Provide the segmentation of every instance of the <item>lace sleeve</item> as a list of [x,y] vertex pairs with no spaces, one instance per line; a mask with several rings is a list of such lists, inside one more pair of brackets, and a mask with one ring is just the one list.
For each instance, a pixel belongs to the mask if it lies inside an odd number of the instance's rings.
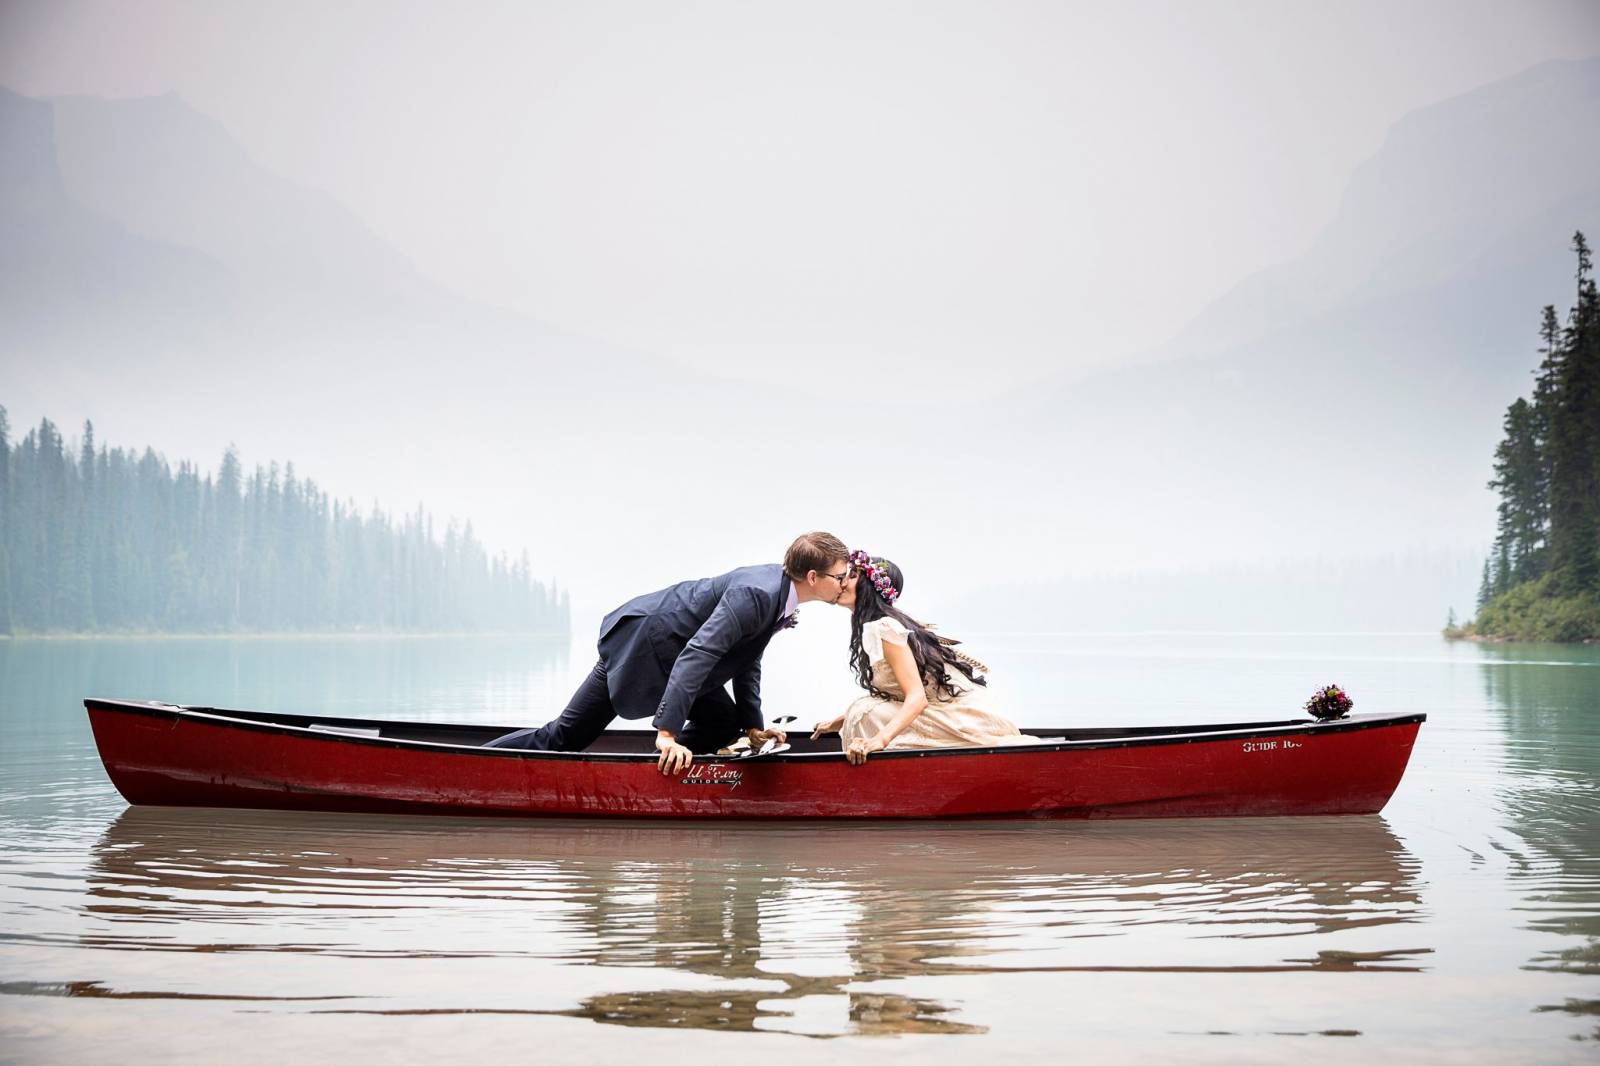
[[871,663],[885,659],[883,648],[885,641],[903,647],[908,645],[908,636],[906,628],[896,620],[886,616],[875,620],[863,627],[862,638],[862,646]]

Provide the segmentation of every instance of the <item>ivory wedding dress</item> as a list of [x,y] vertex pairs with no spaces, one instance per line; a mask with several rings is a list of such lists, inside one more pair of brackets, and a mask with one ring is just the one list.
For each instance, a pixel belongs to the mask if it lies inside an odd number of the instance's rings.
[[[888,746],[888,750],[964,746],[992,746],[1037,743],[1039,739],[1021,734],[1015,724],[990,708],[988,688],[971,683],[960,671],[949,667],[946,674],[956,692],[953,696],[944,696],[927,686],[928,706]],[[853,739],[873,737],[903,709],[904,694],[883,654],[885,642],[907,647],[907,629],[895,619],[885,616],[864,625],[861,644],[871,663],[873,685],[893,699],[882,699],[867,692],[848,707],[840,731],[842,745],[847,746]]]

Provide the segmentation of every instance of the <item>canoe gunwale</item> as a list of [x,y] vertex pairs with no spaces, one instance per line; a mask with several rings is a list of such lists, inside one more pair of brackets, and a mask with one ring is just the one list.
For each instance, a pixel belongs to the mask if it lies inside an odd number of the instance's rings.
[[[480,726],[469,723],[428,723],[291,714],[241,717],[264,712],[248,712],[147,701],[89,698],[83,700],[86,710],[166,718],[176,723],[187,720],[248,731],[293,736],[339,744],[405,749],[457,755],[589,763],[616,762],[635,764],[658,760],[654,752],[559,752],[501,748],[394,737],[355,735],[334,730],[342,728],[423,728],[502,729],[507,732],[517,727]],[[1213,726],[1171,727],[1172,732],[1151,732],[1169,727],[1136,727],[1136,733],[1046,741],[1036,744],[891,750],[874,753],[872,760],[1038,754],[1201,743],[1220,740],[1332,734],[1425,723],[1427,715],[1421,712],[1395,712],[1344,718],[1327,722],[1305,720],[1229,723]],[[794,751],[764,758],[792,762],[841,762],[846,758],[841,750],[812,752]],[[744,763],[752,760],[735,756],[697,755],[696,763]],[[607,730],[609,735],[651,736],[647,730]],[[274,716],[308,723],[277,721]]]

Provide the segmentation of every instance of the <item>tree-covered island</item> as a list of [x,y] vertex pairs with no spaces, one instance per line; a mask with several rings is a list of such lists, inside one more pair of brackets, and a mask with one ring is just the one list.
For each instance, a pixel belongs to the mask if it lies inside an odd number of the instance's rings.
[[1494,476],[1488,486],[1499,494],[1497,535],[1484,567],[1475,616],[1468,624],[1446,626],[1446,637],[1490,640],[1575,642],[1600,640],[1600,300],[1594,279],[1591,249],[1580,231],[1571,242],[1577,258],[1576,301],[1563,326],[1553,305],[1543,307],[1540,331],[1542,360],[1537,369],[1531,398],[1517,398],[1505,412],[1504,437],[1494,452]]
[[0,407],[0,634],[147,633],[439,632],[492,631],[566,633],[570,622],[567,595],[531,578],[526,552],[516,561],[488,554],[471,529],[452,522],[437,536],[432,518],[421,508],[399,519],[332,498],[288,463],[245,470],[230,447],[214,476],[185,461],[174,468],[157,452],[99,446],[88,423],[76,448],[69,447],[48,418],[13,444],[4,407]]

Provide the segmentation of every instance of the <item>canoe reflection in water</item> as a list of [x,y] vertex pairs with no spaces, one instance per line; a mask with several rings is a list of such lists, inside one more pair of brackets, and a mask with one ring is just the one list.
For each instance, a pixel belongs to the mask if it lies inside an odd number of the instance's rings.
[[[761,826],[573,821],[501,821],[135,807],[121,814],[96,845],[80,942],[92,948],[276,954],[285,964],[276,1010],[419,1014],[479,1012],[578,1016],[617,1025],[774,1031],[820,1036],[878,1033],[962,1034],[986,1031],[940,979],[981,975],[1098,971],[1262,973],[1331,970],[1416,971],[1425,951],[1401,936],[1421,911],[1416,863],[1379,817],[1086,824],[1001,823]],[[261,1009],[260,966],[220,969],[222,975],[254,969],[250,1008]],[[404,984],[392,988],[398,968],[369,960],[410,960]]]

